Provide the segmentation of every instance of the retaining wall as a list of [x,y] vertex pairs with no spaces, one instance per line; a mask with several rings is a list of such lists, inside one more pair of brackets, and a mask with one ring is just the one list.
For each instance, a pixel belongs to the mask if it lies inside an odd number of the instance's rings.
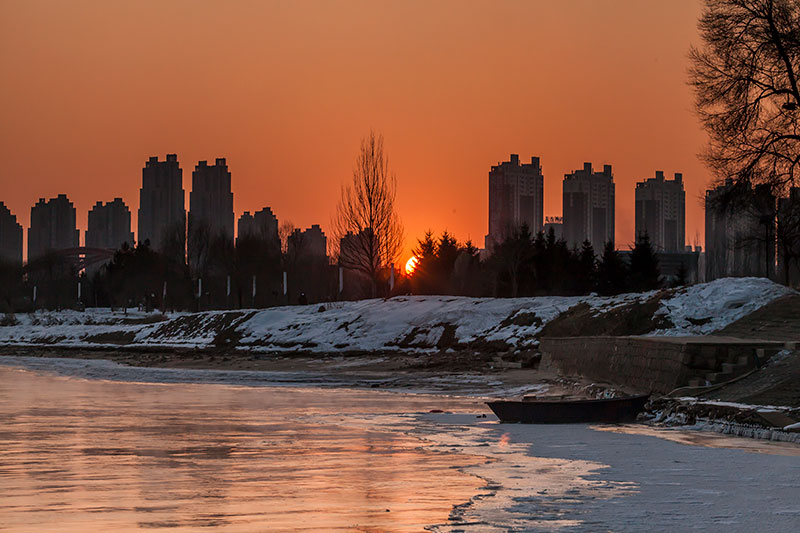
[[638,392],[666,393],[688,384],[690,379],[704,376],[709,372],[718,371],[723,363],[736,361],[744,355],[756,365],[755,353],[757,349],[779,350],[784,343],[726,338],[704,337],[646,337],[642,336],[614,337],[595,337],[543,338],[539,342],[542,355],[541,368],[564,375],[581,376],[592,380],[605,382]]

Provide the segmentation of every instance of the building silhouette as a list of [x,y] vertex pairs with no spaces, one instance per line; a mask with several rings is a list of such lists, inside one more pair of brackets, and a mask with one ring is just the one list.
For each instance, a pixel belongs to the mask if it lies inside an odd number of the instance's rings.
[[777,279],[791,286],[797,286],[800,282],[800,187],[791,187],[787,196],[778,199],[777,224]]
[[159,161],[157,157],[150,157],[142,171],[142,186],[140,190],[140,201],[138,213],[138,228],[137,237],[141,243],[149,240],[151,248],[162,251],[169,247],[171,253],[185,255],[186,222],[184,190],[182,184],[182,170],[175,154],[168,154],[165,161]]
[[552,229],[554,233],[556,240],[561,240],[563,237],[563,218],[556,216],[546,216],[543,229],[545,236],[549,235],[550,230]]
[[21,265],[23,256],[23,231],[22,227],[17,221],[16,217],[4,203],[0,200],[0,262],[4,262],[17,265]]
[[31,209],[30,227],[28,229],[28,263],[52,251],[79,247],[79,232],[76,226],[76,210],[65,194],[61,194],[56,197],[46,201],[42,197]]
[[675,173],[673,180],[665,180],[663,171],[656,171],[656,176],[637,183],[635,191],[635,235],[637,240],[646,233],[655,250],[669,252],[683,252],[685,245],[685,193],[681,173]]
[[86,247],[112,249],[118,249],[124,242],[132,246],[135,244],[134,235],[131,229],[131,212],[121,198],[116,198],[111,202],[103,203],[98,201],[88,213],[88,223],[84,241]]
[[190,208],[188,218],[189,247],[197,245],[198,232],[202,232],[199,238],[215,239],[222,237],[233,243],[234,232],[233,194],[231,190],[231,174],[227,166],[225,158],[217,158],[214,165],[208,165],[207,161],[199,161],[192,174],[192,189],[190,195]]
[[596,254],[600,254],[606,242],[614,240],[615,230],[615,188],[611,165],[604,165],[603,172],[594,172],[591,163],[585,162],[583,169],[565,175],[563,182],[563,236],[570,247],[580,247],[585,239],[590,241]]
[[253,237],[271,242],[277,242],[279,238],[278,233],[278,220],[269,207],[264,207],[263,209],[252,214],[246,210],[240,217],[238,221],[237,234],[237,242],[244,237]]
[[327,257],[327,237],[319,225],[315,224],[302,232],[299,228],[294,230],[288,243],[289,252],[296,257],[317,258],[323,258]]
[[485,244],[486,248],[490,250],[497,244],[502,242],[517,228],[526,223],[533,234],[543,230],[543,178],[539,157],[532,157],[530,163],[521,165],[518,154],[511,154],[510,161],[502,162],[492,167],[489,173],[489,229]]
[[776,200],[767,185],[758,185],[754,188],[748,183],[735,183],[729,178],[724,184],[706,191],[705,200],[705,238],[706,282],[723,277],[756,276],[770,277],[774,275],[776,254],[775,237],[776,211]]

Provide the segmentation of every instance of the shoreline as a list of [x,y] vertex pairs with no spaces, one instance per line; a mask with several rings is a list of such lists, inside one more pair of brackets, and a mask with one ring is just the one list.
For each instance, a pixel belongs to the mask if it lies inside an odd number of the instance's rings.
[[544,385],[555,394],[573,392],[579,381],[572,383],[554,374],[530,368],[497,368],[484,358],[462,353],[411,354],[383,353],[357,355],[293,353],[257,354],[223,350],[111,350],[104,348],[29,346],[0,346],[0,357],[26,359],[103,360],[127,367],[168,370],[208,370],[224,372],[248,372],[281,375],[307,375],[314,384],[329,382],[334,386],[346,383],[355,388],[362,388],[459,394],[467,396],[483,396],[521,394],[527,389],[541,391]]
[[[490,367],[491,361],[476,367],[475,358],[456,353],[421,354],[325,355],[301,353],[257,354],[218,350],[153,351],[70,348],[0,346],[0,364],[78,377],[116,381],[131,381],[130,375],[139,375],[138,381],[169,383],[207,383],[237,386],[315,387],[382,390],[387,392],[457,396],[472,398],[504,398],[529,394],[552,396],[580,394],[591,397],[602,391],[625,392],[606,384],[562,376],[531,368],[515,369]],[[800,434],[753,423],[753,410],[775,410],[774,406],[742,406],[736,410],[728,405],[721,416],[676,417],[664,415],[674,408],[664,405],[680,405],[680,399],[660,399],[645,415],[641,426],[657,429],[676,429],[708,434],[712,433],[764,442],[782,441],[800,447]],[[85,363],[89,361],[97,362],[88,376]],[[697,398],[697,407],[703,410],[704,400]],[[55,368],[45,361],[62,361]]]

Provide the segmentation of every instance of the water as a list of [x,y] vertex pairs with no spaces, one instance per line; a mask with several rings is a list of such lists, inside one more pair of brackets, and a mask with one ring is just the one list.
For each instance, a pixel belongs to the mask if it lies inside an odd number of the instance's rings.
[[800,522],[800,447],[692,432],[628,426],[498,424],[494,417],[475,418],[487,408],[476,398],[331,388],[317,384],[301,389],[270,373],[192,372],[131,368],[100,361],[0,357],[0,531],[123,531],[139,529],[246,531],[431,531],[443,532],[571,531],[790,531]]
[[176,531],[212,527],[222,531],[319,530],[419,531],[429,525],[447,522],[453,506],[470,500],[483,481],[456,468],[486,459],[424,450],[419,439],[397,432],[341,425],[346,420],[370,415],[424,411],[431,409],[475,410],[475,402],[420,395],[403,395],[370,391],[237,387],[203,384],[124,383],[59,377],[0,367],[0,527],[17,531],[73,531],[166,528]]

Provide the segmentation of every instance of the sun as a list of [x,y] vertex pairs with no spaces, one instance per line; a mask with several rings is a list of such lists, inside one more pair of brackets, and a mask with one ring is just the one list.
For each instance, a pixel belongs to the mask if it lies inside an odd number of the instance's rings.
[[405,266],[405,271],[407,275],[411,275],[413,273],[417,266],[419,262],[419,260],[416,256],[412,256],[407,262]]

